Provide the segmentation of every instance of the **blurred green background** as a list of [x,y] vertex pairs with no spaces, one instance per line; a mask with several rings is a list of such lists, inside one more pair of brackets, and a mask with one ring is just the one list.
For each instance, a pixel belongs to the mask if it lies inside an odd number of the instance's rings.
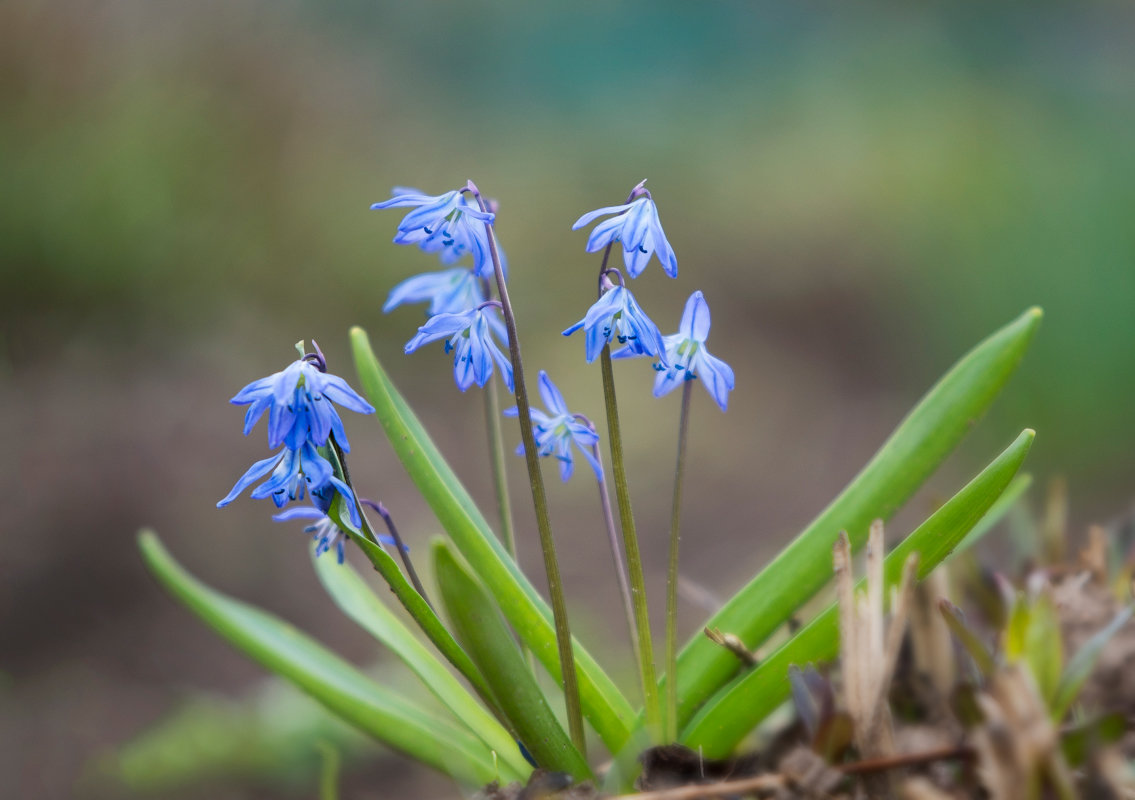
[[[792,5],[765,2],[548,4],[239,2],[161,3],[16,0],[0,6],[0,430],[8,457],[0,465],[11,492],[0,578],[0,782],[14,779],[21,797],[69,797],[89,759],[158,720],[191,687],[235,694],[260,675],[160,593],[144,573],[132,545],[137,527],[154,524],[191,569],[222,588],[271,608],[361,661],[375,648],[334,613],[312,577],[298,529],[273,529],[265,507],[245,499],[223,513],[212,506],[264,447],[261,430],[245,441],[229,398],[240,386],[289,362],[294,340],[317,338],[337,371],[355,383],[345,336],[350,324],[367,326],[391,372],[474,492],[491,508],[477,390],[461,396],[439,347],[404,357],[400,349],[422,319],[416,308],[381,315],[384,294],[401,278],[437,267],[428,255],[389,244],[398,215],[367,210],[399,183],[439,193],[472,179],[502,203],[497,230],[508,255],[528,370],[547,368],[575,407],[599,417],[599,375],[583,363],[582,342],[558,336],[592,302],[597,261],[569,225],[584,210],[620,202],[633,184],[647,177],[681,268],[672,282],[653,264],[633,289],[665,333],[674,331],[686,295],[702,288],[715,314],[710,348],[736,368],[737,388],[726,416],[699,393],[694,418],[683,572],[720,595],[739,585],[851,477],[921,392],[967,348],[1031,304],[1043,305],[1047,319],[1021,371],[989,417],[890,532],[897,536],[1026,425],[1039,431],[1029,468],[1040,478],[1067,476],[1076,525],[1115,518],[1132,508],[1135,371],[1135,9],[1126,4]],[[677,401],[650,399],[650,367],[628,362],[620,372],[635,498],[659,607]],[[579,477],[551,498],[581,629],[624,670],[630,661],[600,612],[614,598],[591,488]],[[355,477],[394,510],[413,543],[437,531],[370,420],[349,420]],[[352,779],[356,797],[384,797],[402,762],[378,761]],[[224,779],[193,797],[272,797],[286,789]],[[526,563],[539,573],[519,462],[513,476]],[[691,633],[703,612],[692,605],[682,615]]]

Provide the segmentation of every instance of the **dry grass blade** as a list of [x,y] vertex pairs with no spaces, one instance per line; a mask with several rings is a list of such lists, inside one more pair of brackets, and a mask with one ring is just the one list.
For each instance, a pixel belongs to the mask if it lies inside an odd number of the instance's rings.
[[917,557],[913,553],[904,566],[904,573],[893,603],[894,614],[889,631],[885,624],[883,560],[883,527],[880,520],[871,525],[867,549],[866,595],[857,595],[851,570],[850,544],[845,534],[841,534],[834,548],[833,561],[840,607],[841,662],[847,706],[854,723],[856,747],[864,758],[882,758],[894,755],[893,734],[887,697],[902,641],[916,574]]

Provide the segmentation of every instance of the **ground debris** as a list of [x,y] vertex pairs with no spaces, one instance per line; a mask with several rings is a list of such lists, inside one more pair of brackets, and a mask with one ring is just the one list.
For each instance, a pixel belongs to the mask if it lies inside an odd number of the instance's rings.
[[569,774],[538,769],[532,773],[526,785],[515,782],[503,787],[494,781],[486,786],[474,796],[474,800],[559,800],[598,800],[601,796],[595,787],[589,782],[574,784]]
[[[854,585],[849,540],[841,534],[832,553],[840,617],[840,658],[836,665],[793,664],[788,673],[796,720],[763,733],[764,751],[725,760],[706,760],[696,751],[676,744],[651,748],[642,754],[643,771],[635,786],[638,793],[614,797],[599,794],[589,783],[571,788],[563,777],[538,772],[527,786],[486,787],[477,800],[744,800],[1050,800],[1135,800],[1135,669],[1135,618],[1129,617],[1135,567],[1135,546],[1126,545],[1124,559],[1098,528],[1075,563],[1033,562],[1015,581],[980,566],[974,557],[964,565],[992,591],[967,604],[969,616],[947,600],[953,583],[968,576],[959,570],[937,572],[915,590],[916,560],[908,560],[888,599],[882,570],[883,530],[879,522],[872,524],[866,552],[865,592]],[[1096,659],[1090,673],[1081,665],[1083,684],[1073,700],[1059,701],[1050,667],[1058,680],[1074,654],[1093,642]],[[1053,531],[1062,517],[1057,503],[1047,518]],[[1052,539],[1050,556],[1072,551]]]
[[680,745],[665,745],[649,749],[642,755],[643,773],[636,782],[636,788],[643,792],[656,791],[675,787],[720,782],[755,776],[762,771],[762,758],[758,753],[732,759],[718,760],[707,760],[694,750]]

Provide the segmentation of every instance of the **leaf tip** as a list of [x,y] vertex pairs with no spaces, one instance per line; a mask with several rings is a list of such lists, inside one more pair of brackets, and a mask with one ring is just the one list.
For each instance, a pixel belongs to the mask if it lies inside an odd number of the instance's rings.
[[158,537],[155,531],[149,528],[143,528],[138,531],[136,536],[138,547],[143,553],[147,555],[157,550],[161,550],[162,546]]

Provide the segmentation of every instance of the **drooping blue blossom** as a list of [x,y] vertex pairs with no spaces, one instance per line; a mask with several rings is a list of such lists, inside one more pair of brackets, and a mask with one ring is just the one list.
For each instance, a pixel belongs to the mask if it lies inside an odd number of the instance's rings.
[[305,441],[297,450],[286,446],[277,454],[257,462],[237,481],[230,493],[217,504],[218,509],[227,505],[247,488],[264,476],[268,476],[267,480],[252,490],[251,497],[255,499],[270,498],[278,508],[292,501],[304,499],[305,491],[310,492],[313,501],[326,512],[335,493],[342,496],[348,508],[352,521],[357,525],[361,524],[352,490],[348,485],[335,476],[331,463],[319,453],[310,441]]
[[[481,277],[492,278],[493,268],[485,225],[494,221],[495,213],[483,210],[467,200],[462,190],[455,190],[436,196],[427,195],[416,189],[405,187],[395,187],[390,200],[372,204],[371,210],[380,210],[398,207],[416,207],[399,223],[398,232],[393,241],[397,244],[416,244],[424,251],[438,254],[443,264],[452,264],[467,254],[472,255],[475,273]],[[498,247],[498,254],[505,269],[505,259],[502,251]]]
[[583,319],[562,332],[564,336],[569,336],[581,328],[585,329],[586,359],[589,364],[600,354],[604,345],[613,341],[630,346],[635,352],[664,359],[664,344],[658,328],[641,309],[630,291],[623,286],[615,286],[607,291],[592,305]]
[[268,441],[271,449],[286,443],[291,450],[298,450],[306,440],[324,447],[331,432],[344,451],[349,451],[349,444],[333,402],[362,414],[372,414],[375,410],[340,377],[321,371],[317,364],[305,358],[297,360],[284,370],[248,384],[230,401],[236,405],[248,405],[244,423],[244,435],[248,435],[264,413],[268,411]]
[[[574,468],[571,444],[575,444],[593,469],[598,480],[603,481],[603,470],[591,449],[599,440],[598,434],[578,416],[570,413],[562,395],[545,371],[540,370],[538,383],[540,394],[548,413],[536,408],[530,408],[531,416],[538,453],[541,457],[553,455],[560,461],[561,480],[566,481],[570,479]],[[513,406],[502,413],[506,416],[515,417],[519,415],[518,407]],[[516,454],[523,455],[525,451],[523,442],[517,447]]]
[[[313,524],[306,526],[304,532],[309,533],[317,544],[315,554],[317,558],[334,547],[337,553],[337,560],[340,565],[344,562],[344,545],[349,538],[324,511],[316,507],[294,507],[273,516],[273,520],[283,522],[298,519],[316,520]],[[379,542],[392,547],[395,543],[391,536],[379,536]]]
[[672,278],[677,277],[677,260],[661,226],[656,206],[649,192],[640,183],[632,192],[632,198],[628,203],[597,209],[581,216],[572,226],[572,230],[578,230],[601,216],[614,215],[600,223],[591,231],[586,248],[587,252],[596,252],[615,242],[622,242],[624,263],[630,277],[637,277],[645,268],[655,252],[659,261],[667,275]]
[[493,321],[490,315],[498,313],[494,301],[460,313],[443,313],[432,317],[405,346],[405,352],[409,354],[428,342],[445,339],[446,353],[454,352],[454,377],[459,388],[464,392],[475,382],[482,387],[492,377],[494,360],[508,389],[513,392],[513,372],[510,360],[501,350],[493,337],[493,331],[500,328],[499,320]]
[[[711,323],[709,307],[700,290],[694,292],[687,300],[678,333],[664,337],[666,357],[666,363],[654,365],[657,372],[653,392],[655,397],[663,396],[687,380],[700,379],[707,391],[723,411],[727,410],[728,394],[734,387],[734,372],[728,364],[709,353],[705,346]],[[621,351],[613,357],[622,357]]]
[[317,558],[335,546],[338,564],[344,563],[344,546],[348,537],[324,512],[317,508],[309,507],[294,507],[278,514],[273,515],[273,520],[283,522],[295,519],[312,519],[317,521],[304,528],[304,532],[310,534],[317,543],[316,550]]
[[382,309],[388,313],[401,304],[427,302],[429,316],[444,313],[459,313],[481,304],[488,299],[484,294],[482,281],[472,269],[459,267],[447,270],[420,274],[404,280],[392,289]]

